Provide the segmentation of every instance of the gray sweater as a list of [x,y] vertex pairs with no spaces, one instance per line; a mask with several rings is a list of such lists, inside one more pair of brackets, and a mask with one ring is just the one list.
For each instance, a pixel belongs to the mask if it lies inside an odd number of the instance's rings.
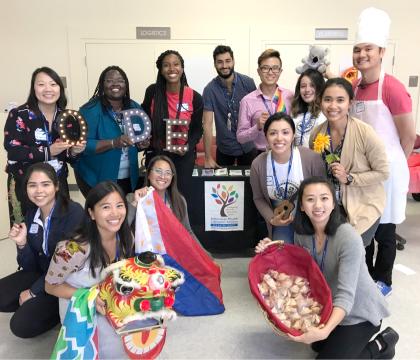
[[[334,236],[329,236],[323,271],[325,278],[331,289],[333,298],[333,306],[342,308],[346,314],[340,325],[351,325],[363,322],[368,321],[377,327],[382,319],[390,315],[385,299],[370,276],[365,261],[365,251],[361,237],[350,224],[346,223],[340,226]],[[302,246],[310,252],[312,256],[312,235],[300,235],[295,233],[294,241],[296,245]],[[318,263],[321,263],[322,253],[317,255]]]

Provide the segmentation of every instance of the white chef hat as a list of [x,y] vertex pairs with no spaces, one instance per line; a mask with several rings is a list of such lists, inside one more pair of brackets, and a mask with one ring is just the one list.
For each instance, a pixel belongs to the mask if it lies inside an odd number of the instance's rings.
[[391,21],[388,15],[385,11],[373,7],[369,7],[371,8],[364,9],[360,15],[358,21],[358,27],[355,41],[355,45],[363,43],[371,43],[384,48],[386,47],[389,35],[390,25]]

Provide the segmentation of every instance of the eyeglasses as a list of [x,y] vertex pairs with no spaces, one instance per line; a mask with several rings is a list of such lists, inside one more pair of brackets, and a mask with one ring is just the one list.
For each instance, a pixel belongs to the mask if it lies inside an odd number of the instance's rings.
[[174,175],[172,171],[168,170],[164,170],[159,168],[151,168],[153,169],[151,170],[159,176],[164,177],[172,177]]
[[125,85],[125,80],[123,79],[105,79],[105,83],[108,85]]
[[271,70],[273,74],[277,74],[280,73],[281,69],[281,67],[276,65],[271,67],[267,65],[264,65],[260,67],[261,72],[264,73],[269,73],[270,71]]

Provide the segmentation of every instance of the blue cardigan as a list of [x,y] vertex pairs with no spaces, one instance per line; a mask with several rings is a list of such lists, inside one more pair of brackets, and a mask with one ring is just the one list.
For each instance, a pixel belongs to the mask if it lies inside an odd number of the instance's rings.
[[[108,180],[117,181],[122,150],[119,148],[111,149],[98,154],[96,152],[96,148],[98,140],[109,140],[117,138],[121,135],[121,131],[118,125],[113,118],[110,112],[104,111],[101,103],[97,98],[80,107],[80,112],[85,119],[88,125],[88,132],[86,148],[79,160],[74,166],[75,171],[89,186],[94,187],[101,181]],[[138,151],[136,146],[130,146],[128,152],[130,167],[130,174],[131,186],[134,191],[137,184],[139,175],[138,156]],[[130,108],[141,108],[139,104],[131,100]]]

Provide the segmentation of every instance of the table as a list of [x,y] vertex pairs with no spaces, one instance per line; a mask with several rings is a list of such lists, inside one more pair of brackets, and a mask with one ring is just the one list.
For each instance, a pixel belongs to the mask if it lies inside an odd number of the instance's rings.
[[[191,192],[187,198],[190,224],[195,234],[205,248],[211,252],[224,253],[230,252],[245,251],[251,248],[254,248],[257,243],[266,233],[266,226],[259,214],[253,202],[251,186],[250,185],[249,176],[201,176],[202,168],[197,169],[199,176],[193,176]],[[204,186],[206,181],[228,182],[239,181],[244,183],[244,214],[243,231],[205,231],[205,196],[210,196],[210,194],[205,194]],[[227,169],[239,169],[243,171],[249,167],[232,167]]]

